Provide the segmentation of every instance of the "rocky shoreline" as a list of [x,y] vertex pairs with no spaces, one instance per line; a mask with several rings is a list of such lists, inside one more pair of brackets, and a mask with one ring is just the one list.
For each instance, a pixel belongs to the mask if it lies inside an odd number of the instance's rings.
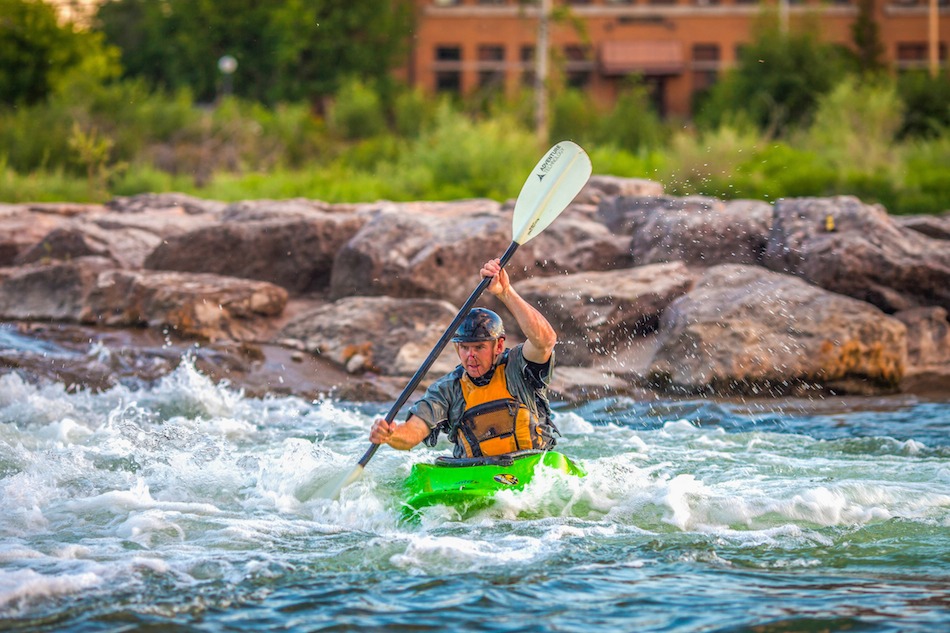
[[[258,396],[273,394],[385,402],[396,397],[478,281],[474,272],[485,259],[502,254],[510,241],[511,204],[484,200],[418,203],[329,204],[314,200],[250,201],[228,204],[174,193],[115,199],[105,205],[43,204],[0,205],[0,366],[27,379],[61,382],[71,388],[103,389],[127,380],[160,380],[188,357],[201,372]],[[573,401],[616,395],[758,397],[812,394],[950,394],[950,216],[896,216],[852,197],[725,201],[703,197],[669,197],[652,181],[596,176],[559,219],[515,254],[508,269],[520,293],[546,313],[560,334],[555,397]],[[429,373],[432,378],[456,364],[449,348]],[[486,296],[483,304],[505,313]]]

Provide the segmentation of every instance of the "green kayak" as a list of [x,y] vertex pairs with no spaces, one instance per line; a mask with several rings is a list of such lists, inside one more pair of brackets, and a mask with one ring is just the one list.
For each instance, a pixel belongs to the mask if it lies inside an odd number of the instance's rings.
[[406,496],[405,507],[406,515],[410,516],[421,508],[434,505],[446,505],[471,510],[491,505],[494,495],[501,490],[521,490],[535,477],[538,464],[575,476],[584,476],[586,472],[560,452],[530,450],[496,457],[478,458],[454,458],[440,457],[432,464],[415,464],[404,484]]

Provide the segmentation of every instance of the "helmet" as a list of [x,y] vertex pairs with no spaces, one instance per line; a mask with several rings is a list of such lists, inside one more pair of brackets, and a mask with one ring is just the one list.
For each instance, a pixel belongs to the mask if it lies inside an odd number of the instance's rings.
[[493,311],[482,308],[476,308],[471,310],[457,329],[452,341],[456,343],[467,342],[477,342],[494,340],[505,336],[504,326],[501,318]]

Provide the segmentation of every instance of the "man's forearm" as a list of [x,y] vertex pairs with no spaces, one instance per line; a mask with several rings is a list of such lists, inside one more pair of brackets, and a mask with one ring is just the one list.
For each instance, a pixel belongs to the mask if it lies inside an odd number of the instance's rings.
[[547,360],[557,341],[556,333],[546,318],[535,308],[528,303],[515,291],[513,287],[509,286],[506,291],[497,296],[505,305],[515,318],[531,347],[526,349],[526,358],[535,362],[543,362]]

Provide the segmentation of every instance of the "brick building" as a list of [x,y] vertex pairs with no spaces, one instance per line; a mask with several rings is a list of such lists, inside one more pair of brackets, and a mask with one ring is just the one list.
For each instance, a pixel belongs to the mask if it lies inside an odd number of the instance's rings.
[[[692,94],[711,85],[722,72],[735,63],[739,49],[751,39],[752,25],[764,11],[759,0],[553,0],[555,16],[548,21],[549,50],[559,77],[568,84],[586,90],[600,103],[611,103],[627,76],[638,73],[650,87],[658,110],[665,115],[688,116]],[[407,80],[429,92],[450,92],[467,95],[481,91],[503,90],[508,94],[534,83],[535,54],[542,0],[415,0],[418,18],[406,71]],[[872,0],[887,63],[894,71],[937,64],[945,69],[950,31],[950,0]],[[823,41],[852,44],[851,26],[859,14],[858,0],[780,0],[772,9],[775,17],[793,31],[799,23],[819,24]]]

